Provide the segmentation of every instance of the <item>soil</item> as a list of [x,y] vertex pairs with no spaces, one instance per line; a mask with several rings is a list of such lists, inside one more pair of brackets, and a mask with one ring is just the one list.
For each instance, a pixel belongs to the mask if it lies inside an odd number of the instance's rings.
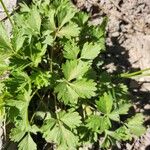
[[[107,29],[107,41],[106,45],[107,47],[107,51],[104,58],[106,63],[105,67],[108,72],[117,73],[127,72],[131,72],[145,69],[146,68],[150,68],[150,0],[73,0],[73,2],[78,8],[91,14],[91,20],[93,24],[97,24],[101,23],[103,16],[108,16],[109,19]],[[134,150],[150,150],[150,75],[148,76],[137,77],[133,79],[130,79],[129,84],[130,92],[132,95],[132,99],[135,105],[135,112],[142,112],[145,116],[145,125],[147,126],[147,130],[146,134],[141,137],[136,139],[131,143],[122,144],[122,145],[115,149]],[[17,1],[11,0],[5,0],[5,4],[6,3],[10,11],[12,11]],[[6,18],[0,6],[0,19]],[[146,75],[150,72],[145,72]]]

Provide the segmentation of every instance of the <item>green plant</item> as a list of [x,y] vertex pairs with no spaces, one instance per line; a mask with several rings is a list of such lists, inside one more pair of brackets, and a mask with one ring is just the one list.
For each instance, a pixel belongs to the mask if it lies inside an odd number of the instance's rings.
[[29,7],[25,4],[21,4],[21,8],[19,12],[15,14],[12,21],[13,27],[10,38],[7,34],[2,23],[0,25],[0,62],[0,74],[8,73],[9,77],[4,78],[0,83],[2,93],[0,99],[5,107],[7,122],[15,126],[11,129],[10,138],[11,140],[18,143],[19,150],[36,150],[38,142],[34,142],[39,133],[47,142],[55,145],[57,150],[70,150],[77,149],[87,144],[93,144],[101,139],[99,143],[100,147],[107,148],[113,145],[117,141],[122,141],[131,140],[134,135],[140,136],[146,130],[143,126],[143,117],[140,113],[128,119],[128,112],[132,105],[128,99],[127,88],[123,83],[115,84],[114,77],[100,68],[99,54],[105,50],[105,27],[108,19],[104,18],[101,25],[96,26],[90,25],[88,15],[78,10],[67,0],[34,0],[33,4]]

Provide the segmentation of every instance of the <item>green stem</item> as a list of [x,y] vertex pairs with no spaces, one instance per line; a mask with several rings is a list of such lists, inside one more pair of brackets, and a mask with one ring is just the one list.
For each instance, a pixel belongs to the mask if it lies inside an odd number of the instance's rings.
[[123,78],[128,78],[141,75],[142,77],[142,73],[148,71],[150,71],[150,68],[146,68],[148,69],[144,69],[136,72],[130,73],[126,73],[119,75]]
[[10,15],[3,1],[4,0],[0,0],[0,2],[4,10],[4,11],[6,14],[12,26],[13,26],[13,23],[10,17]]

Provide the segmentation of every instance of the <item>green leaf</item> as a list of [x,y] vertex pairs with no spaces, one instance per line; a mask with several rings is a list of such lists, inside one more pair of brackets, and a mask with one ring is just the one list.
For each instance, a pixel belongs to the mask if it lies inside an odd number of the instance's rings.
[[35,47],[32,47],[30,50],[30,56],[34,67],[37,67],[42,60],[43,55],[45,54],[47,49],[47,45],[42,45],[42,44],[38,42],[38,43],[35,44]]
[[96,83],[91,80],[82,79],[82,80],[75,81],[71,83],[69,83],[63,82],[58,84],[55,88],[55,92],[58,93],[57,97],[58,99],[63,101],[65,104],[70,103],[77,103],[77,101],[79,97],[84,98],[90,98],[94,96],[95,96],[95,91],[97,90],[96,85]]
[[49,26],[50,30],[55,31],[56,27],[55,22],[55,15],[56,11],[55,10],[51,8],[49,11],[48,19],[49,21]]
[[19,144],[19,146],[18,144],[19,150],[36,150],[37,148],[37,147],[30,134],[29,132],[22,140]]
[[92,80],[83,79],[75,81],[69,85],[75,90],[75,92],[80,96],[78,97],[85,98],[90,98],[96,95],[95,91],[97,90],[96,85],[96,83]]
[[52,36],[50,35],[46,35],[45,40],[44,39],[43,44],[46,44],[51,46],[54,40]]
[[22,139],[26,132],[20,128],[12,128],[11,131],[10,135],[9,135],[11,140],[15,142],[18,142]]
[[70,128],[72,129],[79,126],[81,123],[81,115],[80,117],[79,113],[71,111],[67,112],[63,112],[65,111],[61,112],[59,113],[61,113],[60,116],[60,120]]
[[125,141],[133,139],[132,138],[132,137],[129,130],[126,126],[123,126],[114,131],[107,131],[107,134],[114,138],[115,139],[119,141]]
[[39,89],[43,87],[47,87],[50,83],[50,80],[51,76],[50,72],[46,72],[39,71],[35,72],[31,75],[32,82],[33,82],[36,87],[37,85],[38,90]]
[[140,136],[145,133],[146,129],[143,125],[144,121],[144,116],[143,115],[139,113],[140,114],[137,114],[131,118],[129,119],[128,120],[127,124],[126,124],[129,129],[130,129],[130,132],[137,136]]
[[111,95],[106,93],[105,92],[103,96],[98,99],[100,100],[96,102],[97,106],[97,107],[99,110],[100,111],[105,114],[109,114],[111,112],[113,104],[113,100]]
[[10,39],[9,38],[3,24],[2,23],[1,21],[0,24],[0,50],[1,48],[5,50],[6,50],[6,51],[11,49],[12,48]]
[[129,108],[133,105],[129,104],[122,104],[119,106],[120,107],[116,109],[111,112],[111,114],[115,114],[113,115],[118,114],[118,115],[121,114],[119,115],[123,114],[127,114],[129,110]]
[[28,23],[29,27],[38,33],[40,33],[41,23],[41,17],[38,10],[37,9],[33,9],[32,11],[31,9],[30,15],[28,19]]
[[104,117],[96,115],[92,115],[85,121],[87,122],[86,126],[90,129],[95,132],[101,133],[107,129],[109,129],[110,125],[111,125],[110,120],[106,117]]
[[80,50],[79,48],[74,41],[70,41],[72,42],[68,42],[65,44],[63,54],[65,58],[70,59],[77,59],[78,54]]
[[74,17],[75,13],[76,13],[74,9],[73,9],[69,6],[70,7],[65,6],[67,7],[63,7],[63,8],[59,10],[62,12],[58,12],[57,16],[58,14],[58,20],[59,28],[63,27],[66,23],[67,23]]
[[50,119],[46,121],[42,127],[43,135],[43,136],[46,140],[46,141],[51,143],[52,142],[56,143],[57,147],[57,149],[72,149],[74,150],[76,147],[78,143],[78,137],[72,132],[66,128],[65,127],[63,124],[63,123],[56,121],[58,120],[52,119]]
[[76,60],[72,60],[68,61],[68,59],[65,64],[62,65],[62,68],[65,78],[69,81],[73,79],[79,78],[83,76],[88,70],[89,68],[89,64],[86,62],[84,62],[80,60],[81,61]]
[[100,44],[96,44],[94,43],[95,44],[89,43],[85,43],[82,50],[81,54],[81,58],[84,59],[93,59],[97,57],[100,52],[101,48]]
[[114,111],[112,112],[108,115],[110,119],[118,122],[120,121],[120,117],[118,113],[119,112]]
[[58,99],[63,101],[65,104],[72,103],[77,103],[78,98],[79,96],[78,95],[67,83],[63,82],[61,83],[59,83],[55,88],[55,92],[58,93],[57,96]]
[[60,37],[60,38],[65,36],[67,38],[73,37],[77,37],[79,34],[80,33],[80,29],[77,24],[73,23],[69,23],[69,24],[63,27],[58,31],[57,36]]
[[85,125],[90,129],[92,129],[92,131],[96,132],[100,132],[99,131],[101,127],[102,117],[101,117],[97,115],[91,115],[86,121],[87,124]]

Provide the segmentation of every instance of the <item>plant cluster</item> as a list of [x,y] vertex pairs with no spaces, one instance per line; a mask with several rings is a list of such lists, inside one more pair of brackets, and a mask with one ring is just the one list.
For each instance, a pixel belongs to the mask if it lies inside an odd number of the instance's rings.
[[1,75],[8,73],[8,77],[1,79],[0,84],[0,110],[6,117],[6,122],[11,124],[12,128],[9,135],[11,140],[18,143],[19,150],[37,150],[39,145],[35,138],[40,135],[41,139],[45,139],[46,142],[54,145],[57,150],[71,150],[78,149],[86,145],[96,143],[103,148],[108,148],[113,145],[118,141],[124,141],[131,140],[135,135],[140,136],[145,130],[143,123],[143,116],[139,114],[129,118],[128,112],[132,105],[129,101],[127,87],[121,82],[115,84],[116,77],[107,73],[102,67],[102,63],[99,56],[101,52],[105,51],[105,29],[107,22],[107,18],[104,18],[102,23],[96,27],[89,22],[89,16],[85,13],[78,10],[67,0],[34,0],[32,5],[21,4],[21,10],[13,16],[12,24],[12,32],[10,36],[6,32],[3,23],[0,23],[0,71]]

